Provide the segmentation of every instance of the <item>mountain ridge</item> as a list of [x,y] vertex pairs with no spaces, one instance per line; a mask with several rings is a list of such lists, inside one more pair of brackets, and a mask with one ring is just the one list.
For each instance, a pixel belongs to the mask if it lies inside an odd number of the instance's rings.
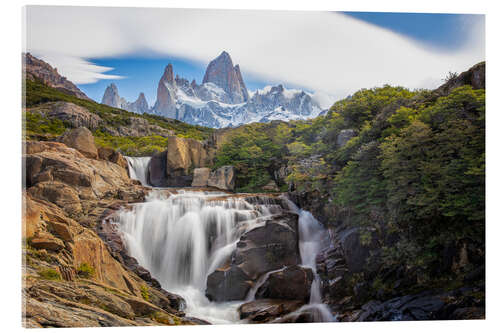
[[286,89],[282,84],[250,94],[244,81],[239,64],[234,65],[229,53],[224,51],[208,64],[201,85],[194,80],[190,82],[184,78],[174,74],[173,67],[170,63],[166,66],[163,74],[158,83],[156,103],[150,108],[144,108],[144,104],[139,108],[133,109],[131,103],[124,101],[113,104],[107,104],[108,100],[103,98],[102,103],[134,112],[145,112],[175,119],[192,124],[215,128],[232,127],[254,122],[268,122],[274,120],[291,120],[306,119],[316,117],[324,111],[311,95],[303,91]]

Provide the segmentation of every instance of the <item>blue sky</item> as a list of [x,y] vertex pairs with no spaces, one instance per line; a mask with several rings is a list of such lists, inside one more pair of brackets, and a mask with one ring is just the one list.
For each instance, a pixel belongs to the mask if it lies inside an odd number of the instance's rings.
[[90,97],[100,102],[106,86],[113,82],[117,85],[120,95],[133,102],[140,92],[144,92],[149,103],[154,103],[158,81],[168,63],[173,63],[174,73],[189,80],[195,79],[201,83],[207,63],[225,50],[231,55],[234,63],[240,65],[245,82],[250,90],[280,83],[290,88],[300,88],[313,93],[326,104],[362,89],[388,84],[416,88],[436,88],[449,71],[462,72],[485,58],[484,15],[462,15],[379,13],[352,13],[301,11],[218,10],[196,9],[91,7],[48,6],[30,6],[27,11],[26,51],[46,61],[81,88]]

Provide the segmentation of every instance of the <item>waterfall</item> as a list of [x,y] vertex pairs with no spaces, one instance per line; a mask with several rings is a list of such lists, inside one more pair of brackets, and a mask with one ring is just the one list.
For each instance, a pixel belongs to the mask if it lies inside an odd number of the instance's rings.
[[[130,209],[123,209],[119,212],[116,222],[130,255],[151,272],[152,276],[158,279],[164,289],[180,295],[186,300],[187,306],[185,310],[187,315],[207,320],[213,323],[232,323],[241,322],[237,310],[242,303],[253,299],[256,291],[265,281],[270,272],[259,278],[249,293],[245,301],[218,303],[210,302],[205,295],[207,276],[229,260],[241,236],[246,232],[264,224],[267,216],[282,213],[282,207],[264,198],[255,201],[249,198],[229,196],[224,192],[180,191],[173,193],[154,188],[147,196],[145,202],[132,205]],[[321,315],[318,321],[333,321],[325,304],[320,305],[321,297],[315,267],[315,258],[320,246],[320,236],[324,231],[319,223],[307,212],[300,210],[289,201],[290,208],[299,214],[299,247],[303,265],[313,269],[315,278],[312,287],[310,301],[302,310],[312,308],[319,312],[328,312]]]
[[257,204],[253,205],[240,198],[228,198],[226,193],[210,192],[180,191],[167,197],[161,190],[154,190],[146,197],[146,202],[133,205],[132,210],[122,210],[119,214],[119,227],[131,256],[135,257],[141,265],[147,268],[155,278],[159,280],[164,289],[180,295],[186,299],[188,315],[208,320],[213,323],[232,323],[240,321],[236,308],[243,302],[230,302],[219,304],[211,303],[205,296],[205,291],[207,276],[223,263],[228,260],[242,234],[250,229],[263,223],[260,218],[265,216],[265,210]]
[[310,212],[299,209],[291,200],[285,199],[291,210],[299,215],[299,249],[301,258],[302,266],[313,269],[314,278],[311,287],[309,303],[284,317],[290,317],[297,316],[305,312],[313,312],[316,321],[323,322],[333,322],[337,319],[332,315],[327,306],[322,301],[320,286],[320,279],[316,271],[316,258],[323,245],[325,239],[326,231],[320,223],[313,216]]
[[149,184],[148,179],[148,167],[151,157],[134,157],[124,156],[127,161],[129,169],[129,175],[131,179],[140,180],[141,184],[146,186]]

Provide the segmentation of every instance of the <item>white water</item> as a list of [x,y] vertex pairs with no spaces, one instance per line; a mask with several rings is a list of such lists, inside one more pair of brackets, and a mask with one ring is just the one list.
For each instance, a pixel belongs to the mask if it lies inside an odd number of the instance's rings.
[[129,175],[131,179],[139,180],[142,185],[148,186],[148,167],[151,157],[134,157],[124,156],[127,161],[129,169]]
[[134,205],[132,210],[120,212],[119,218],[120,228],[131,256],[135,257],[141,265],[150,270],[151,274],[160,281],[164,289],[180,295],[186,300],[187,306],[186,311],[187,315],[207,320],[212,323],[234,323],[239,321],[237,309],[242,302],[211,303],[205,296],[206,277],[227,260],[234,249],[239,238],[244,232],[262,223],[263,211],[259,205],[252,205],[240,198],[224,198],[225,193],[182,192],[166,197],[161,195],[159,190],[153,190],[144,203]]
[[[223,193],[211,192],[180,191],[169,196],[160,190],[153,189],[147,197],[146,202],[134,205],[132,210],[121,210],[118,221],[128,252],[159,281],[164,289],[182,296],[186,301],[187,307],[185,311],[188,316],[204,319],[212,323],[235,323],[240,322],[237,309],[243,302],[232,302],[218,303],[210,302],[205,296],[205,292],[207,276],[229,259],[241,235],[247,231],[264,223],[263,217],[280,212],[281,208],[275,205],[253,205],[240,198],[232,198]],[[298,210],[290,201],[290,207],[299,214],[299,247],[303,265],[313,269],[315,278],[312,286],[310,303],[297,311],[315,308],[320,314],[318,321],[334,321],[325,304],[321,304],[320,290],[315,268],[315,259],[320,247],[320,233],[324,232],[318,222],[307,212]],[[247,295],[246,301],[253,300],[258,287],[264,283],[267,276],[273,272],[268,272],[265,276],[261,277]]]
[[312,268],[314,275],[314,279],[311,286],[311,291],[309,303],[295,311],[285,316],[285,318],[297,316],[306,311],[312,311],[315,317],[315,321],[322,322],[334,322],[336,319],[328,308],[326,304],[322,303],[320,287],[320,279],[316,271],[316,258],[321,248],[326,231],[310,212],[301,210],[291,201],[287,200],[290,209],[299,215],[299,249],[303,268],[304,267]]

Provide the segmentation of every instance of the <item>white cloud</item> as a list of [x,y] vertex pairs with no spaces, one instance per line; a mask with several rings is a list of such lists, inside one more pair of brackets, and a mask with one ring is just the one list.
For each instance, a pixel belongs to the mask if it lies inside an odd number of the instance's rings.
[[93,82],[105,78],[111,78],[106,72],[107,68],[95,66],[84,59],[103,57],[114,57],[140,53],[144,55],[155,54],[177,56],[207,64],[224,49],[230,53],[235,63],[239,63],[243,73],[270,82],[280,82],[320,92],[330,98],[341,98],[361,88],[379,86],[384,84],[401,85],[411,88],[434,88],[449,71],[460,72],[485,59],[484,46],[484,16],[475,16],[463,22],[464,39],[468,40],[461,50],[450,52],[436,50],[388,30],[337,13],[325,12],[265,11],[128,8],[80,7],[36,7],[28,7],[27,49],[50,62],[75,83]]

